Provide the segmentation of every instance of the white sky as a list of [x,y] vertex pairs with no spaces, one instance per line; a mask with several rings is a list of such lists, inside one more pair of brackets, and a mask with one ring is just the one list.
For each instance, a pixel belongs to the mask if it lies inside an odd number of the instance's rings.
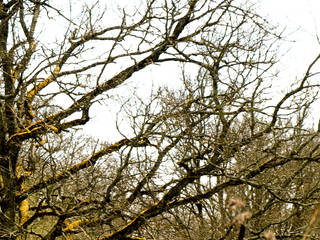
[[[320,0],[256,0],[259,13],[267,18],[272,24],[277,24],[281,27],[286,27],[285,35],[287,36],[288,42],[284,44],[279,51],[287,53],[282,57],[279,65],[281,73],[279,77],[283,85],[287,85],[304,74],[308,66],[320,52],[320,44],[317,38],[318,37],[320,42],[320,17],[319,13],[320,9]],[[320,117],[320,104],[317,104],[317,107],[314,107],[312,124],[317,124]],[[320,70],[320,64],[318,64],[314,70]]]
[[320,51],[320,46],[317,41],[316,34],[320,34],[320,17],[319,13],[320,9],[320,0],[257,0],[258,4],[258,11],[262,13],[267,19],[276,24],[279,23],[280,26],[286,27],[286,34],[289,40],[296,41],[294,42],[288,42],[288,46],[284,45],[282,51],[289,49],[288,54],[282,59],[281,63],[288,71],[292,77],[301,74],[301,71],[305,70],[307,66]]
[[[257,3],[257,13],[261,15],[274,25],[278,25],[280,29],[286,28],[285,32],[286,40],[279,50],[279,54],[285,54],[281,59],[280,65],[278,67],[280,73],[279,77],[280,85],[287,85],[293,82],[295,78],[303,75],[308,65],[320,52],[320,45],[317,41],[317,33],[320,39],[320,0],[250,0]],[[108,126],[102,130],[101,126],[106,126],[106,120],[110,123],[115,120],[114,115],[109,112],[102,112],[102,106],[97,106],[97,111],[91,111],[96,113],[93,120],[84,128],[91,134],[96,137],[103,139],[107,139],[115,141],[114,136],[118,135],[114,128],[114,124]],[[167,75],[163,72],[163,68],[148,70],[142,78],[153,78],[155,82],[170,78],[166,69]],[[320,116],[320,111],[315,110],[314,118],[316,122]]]

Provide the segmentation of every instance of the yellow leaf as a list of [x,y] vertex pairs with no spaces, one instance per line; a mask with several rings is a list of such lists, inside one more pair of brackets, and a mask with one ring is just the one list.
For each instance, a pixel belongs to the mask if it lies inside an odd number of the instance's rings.
[[56,126],[48,125],[47,127],[53,131],[57,133],[59,132],[58,128],[54,127]]
[[77,220],[71,223],[70,224],[68,220],[65,220],[64,222],[66,225],[65,229],[64,227],[63,230],[64,232],[71,231],[73,230],[81,224],[85,222],[88,222],[88,220],[86,219],[82,220]]
[[13,84],[14,84],[18,76],[17,72],[16,72],[14,68],[11,72],[11,79]]
[[24,224],[28,219],[29,217],[28,212],[29,214],[29,206],[30,208],[29,201],[26,199],[22,201],[19,208],[21,217],[20,220],[20,226]]
[[42,140],[39,142],[39,145],[43,146],[46,142],[48,140],[44,139],[40,139]]
[[2,176],[0,174],[0,189],[4,189],[4,185]]
[[24,176],[29,176],[33,173],[31,171],[24,171]]

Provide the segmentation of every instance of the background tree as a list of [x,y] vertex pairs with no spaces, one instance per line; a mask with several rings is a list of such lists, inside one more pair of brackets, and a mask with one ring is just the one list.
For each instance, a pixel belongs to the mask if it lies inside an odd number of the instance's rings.
[[[69,0],[69,8],[63,3],[52,3],[46,0],[0,1],[0,52],[1,66],[0,171],[1,175],[0,224],[1,238],[9,239],[207,239],[280,238],[301,239],[318,202],[318,185],[319,131],[311,126],[308,115],[317,99],[319,86],[313,69],[320,55],[310,64],[302,78],[296,81],[283,96],[272,99],[272,82],[278,81],[272,68],[277,61],[276,56],[277,45],[281,36],[265,20],[255,13],[249,3],[240,0],[216,1],[199,0],[181,1],[145,1],[118,9],[103,7],[100,1],[88,2],[80,6]],[[82,135],[79,131],[90,119],[90,110],[98,102],[112,105],[115,95],[125,89],[127,94],[120,96],[119,121],[117,127],[123,138],[109,143],[100,143]],[[180,87],[173,90],[163,87],[153,91],[148,99],[128,91],[131,86],[124,86],[135,74],[158,65],[163,68],[165,62],[181,63]],[[310,230],[311,236],[318,239],[318,232]],[[196,65],[197,73],[189,69]]]

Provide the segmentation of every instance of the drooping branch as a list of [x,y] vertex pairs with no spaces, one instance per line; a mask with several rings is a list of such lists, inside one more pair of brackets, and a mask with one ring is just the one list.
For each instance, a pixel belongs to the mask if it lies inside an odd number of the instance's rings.
[[[9,141],[21,141],[42,133],[47,131],[47,125],[53,125],[60,130],[59,127],[71,127],[75,125],[60,125],[59,122],[76,112],[83,107],[88,105],[92,100],[103,93],[116,87],[123,83],[135,73],[143,69],[147,66],[156,62],[160,57],[176,41],[180,34],[187,25],[191,17],[192,10],[193,10],[197,1],[191,1],[189,10],[185,16],[180,19],[171,36],[163,41],[151,54],[142,60],[120,72],[109,80],[96,87],[96,88],[82,97],[65,110],[32,124],[24,129],[20,132],[15,134],[10,137]],[[49,85],[59,72],[62,65],[66,62],[67,58],[63,58],[56,67],[52,75],[51,75],[29,91],[27,99],[27,108],[31,110],[31,103],[33,99],[40,90]],[[70,51],[64,55],[66,56],[70,56]]]
[[139,138],[135,138],[131,139],[123,139],[119,141],[114,144],[94,153],[91,157],[65,170],[59,172],[53,177],[44,179],[44,180],[37,184],[32,186],[17,194],[16,195],[18,201],[21,201],[27,197],[28,195],[40,190],[48,186],[61,181],[69,177],[69,176],[78,172],[81,170],[93,165],[103,156],[105,156],[122,148],[120,147],[134,145],[132,146],[140,147],[140,146],[144,147],[146,143],[145,141],[139,141]]

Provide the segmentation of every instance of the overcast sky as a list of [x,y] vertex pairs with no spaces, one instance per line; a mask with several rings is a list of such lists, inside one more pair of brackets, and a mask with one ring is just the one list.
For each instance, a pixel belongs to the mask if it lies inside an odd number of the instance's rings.
[[289,49],[288,54],[283,59],[282,64],[287,68],[287,72],[292,76],[301,74],[301,71],[305,69],[307,64],[311,62],[320,51],[320,46],[315,35],[320,34],[320,17],[319,13],[320,9],[320,0],[257,0],[258,4],[258,11],[273,23],[277,23],[281,26],[286,27],[286,31],[287,39],[295,42],[289,42],[285,45],[284,45],[282,50]]
[[[274,25],[278,25],[280,29],[286,28],[285,34],[286,40],[279,50],[280,55],[286,53],[281,59],[278,69],[280,70],[279,79],[275,79],[276,83],[282,84],[287,86],[294,81],[296,77],[302,76],[310,63],[320,52],[320,45],[317,41],[317,33],[320,39],[320,0],[250,0],[257,3],[257,13],[263,16]],[[94,114],[94,120],[85,127],[92,135],[101,139],[109,139],[109,133],[113,137],[117,134],[114,129],[114,124],[109,124],[115,120],[113,115],[106,111],[101,111],[102,106],[95,106],[99,109],[99,114]],[[143,73],[144,78],[152,79],[156,82],[159,81],[163,82],[164,78],[166,78],[162,69],[151,69]],[[316,123],[320,115],[320,111],[316,109],[314,116]],[[105,129],[97,128],[97,126],[104,126],[110,130]],[[166,69],[168,70],[171,66],[167,64]],[[109,123],[106,127],[106,119]],[[144,84],[144,92],[146,86]]]
[[[285,42],[279,51],[282,52],[289,51],[281,59],[279,67],[281,72],[280,79],[282,83],[287,85],[297,77],[302,76],[306,70],[307,67],[320,52],[320,44],[317,39],[318,36],[320,42],[320,0],[257,0],[258,4],[258,11],[270,21],[273,23],[278,23],[279,26],[286,27],[286,35],[289,42]],[[313,118],[310,122],[312,124],[316,124],[320,118],[320,100],[316,107],[314,107]],[[320,70],[320,64],[317,64],[315,70]]]

